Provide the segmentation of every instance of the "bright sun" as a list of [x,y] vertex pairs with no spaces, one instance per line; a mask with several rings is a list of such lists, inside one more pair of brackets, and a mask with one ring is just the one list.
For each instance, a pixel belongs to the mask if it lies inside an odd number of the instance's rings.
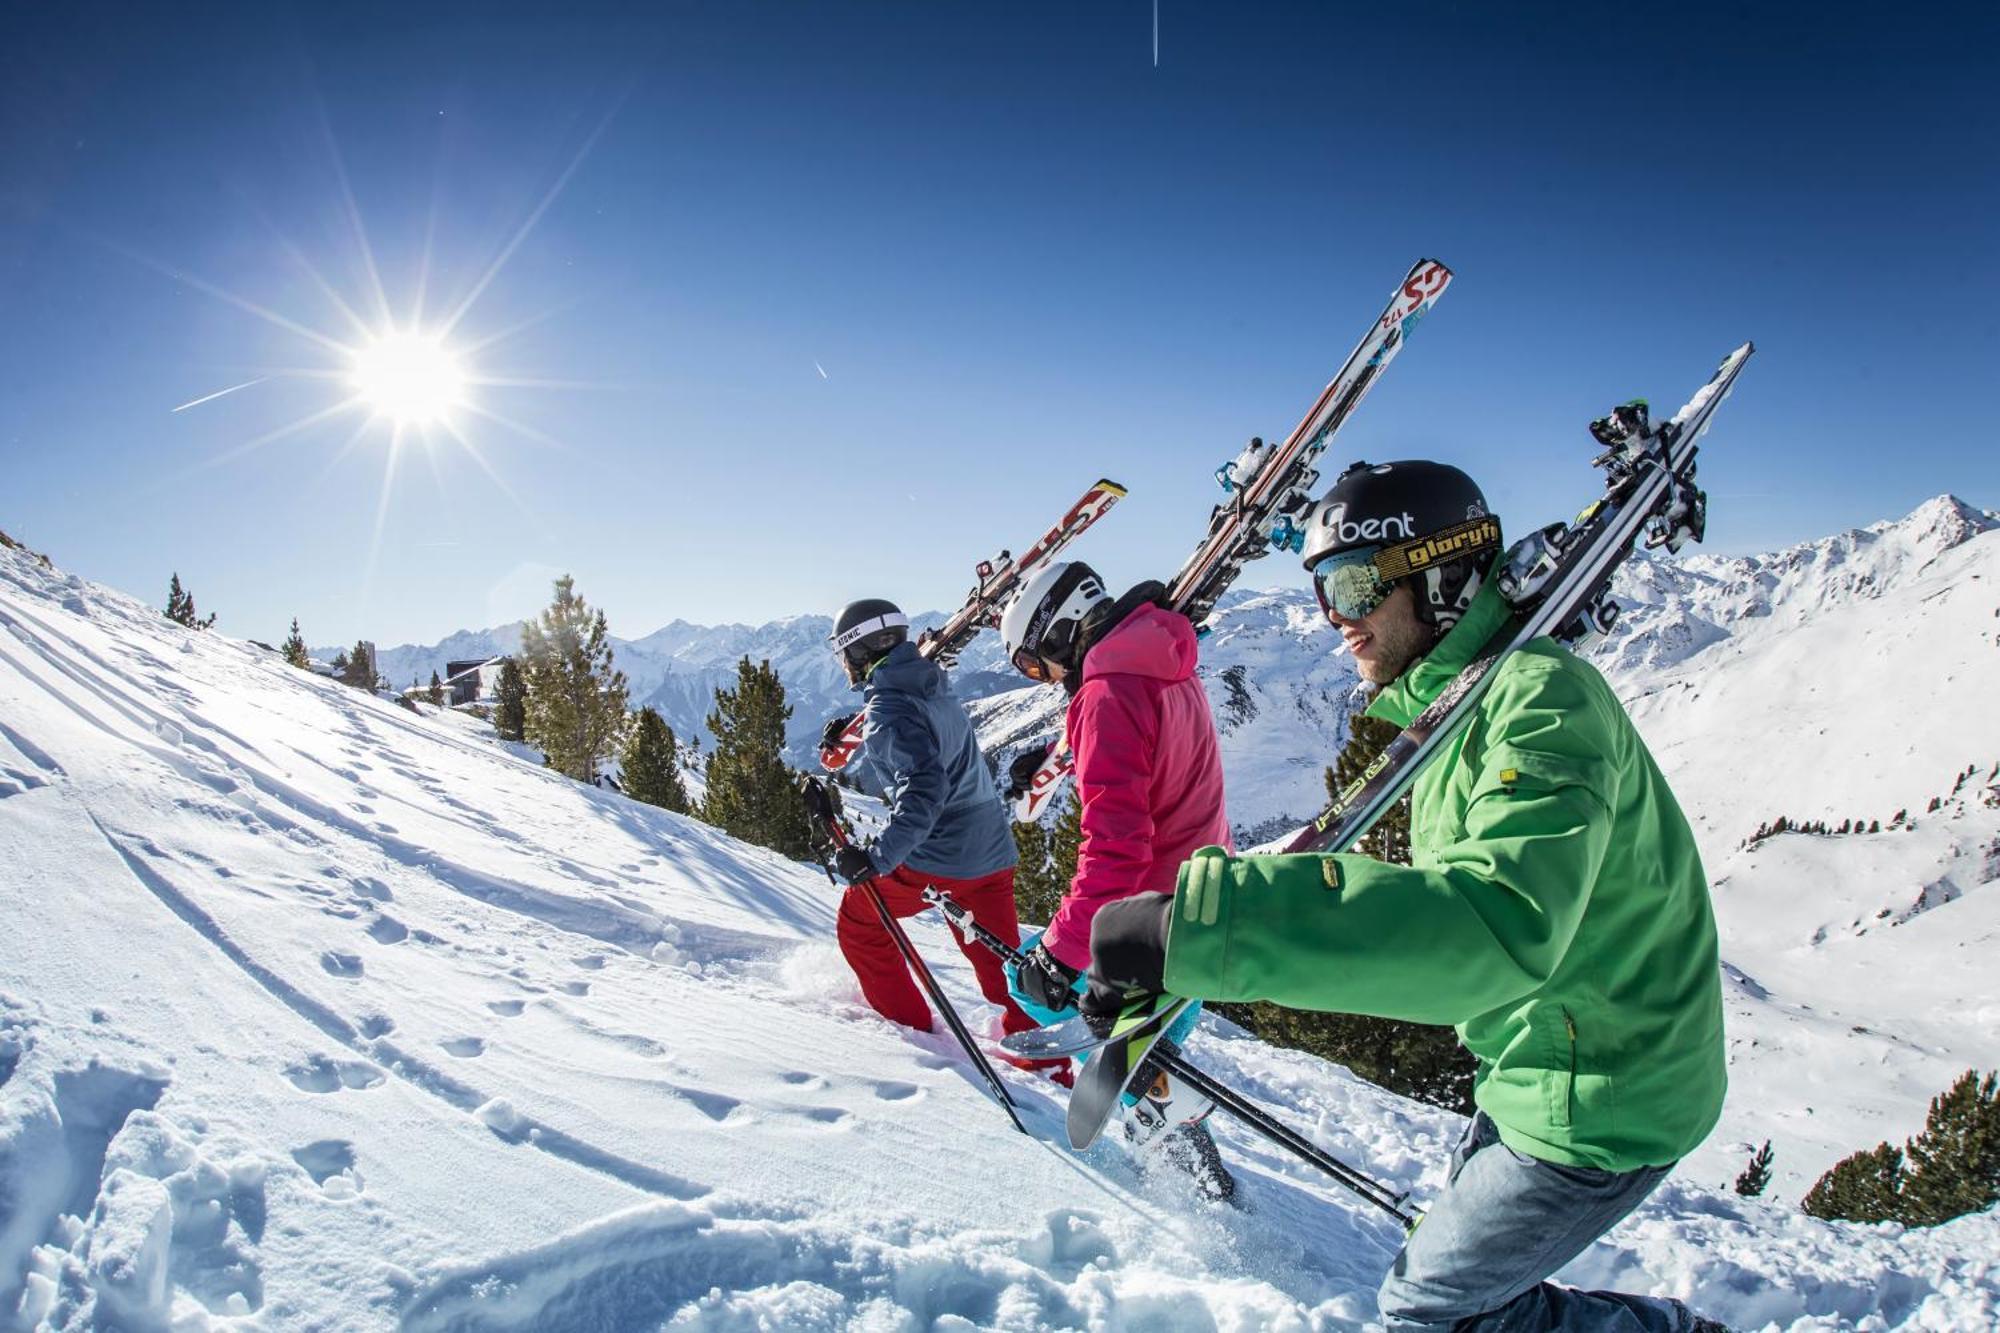
[[464,404],[468,378],[459,358],[439,339],[416,331],[390,331],[354,352],[351,382],[361,401],[377,415],[400,425],[421,425],[445,419],[453,408]]

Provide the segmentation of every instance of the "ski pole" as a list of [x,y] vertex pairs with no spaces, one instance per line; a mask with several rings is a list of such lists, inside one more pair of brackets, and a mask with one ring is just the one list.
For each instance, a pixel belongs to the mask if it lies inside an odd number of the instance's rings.
[[[858,881],[902,957],[918,979],[945,1020],[948,1029],[967,1054],[1019,1133],[1029,1133],[1002,1081],[966,1029],[958,1013],[878,891],[872,875]],[[799,784],[808,809],[835,848],[851,845],[851,840],[834,812],[821,780],[808,775]],[[832,883],[839,883],[830,865],[823,859],[820,863]]]
[[[1179,1053],[1163,1051],[1157,1045],[1148,1056],[1220,1107],[1371,1204],[1383,1209],[1409,1229],[1415,1226],[1415,1218],[1399,1206],[1409,1198],[1407,1192],[1397,1193],[1322,1150],[1240,1094],[1211,1078]],[[923,900],[943,913],[954,927],[1006,961],[1020,964],[1023,954],[970,916],[967,909],[932,886],[923,890]]]

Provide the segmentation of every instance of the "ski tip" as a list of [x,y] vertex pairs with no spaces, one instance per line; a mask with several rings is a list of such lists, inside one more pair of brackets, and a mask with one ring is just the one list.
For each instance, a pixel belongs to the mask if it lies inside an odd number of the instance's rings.
[[1092,489],[1107,491],[1115,495],[1122,497],[1130,494],[1127,487],[1108,478],[1102,478],[1097,481]]

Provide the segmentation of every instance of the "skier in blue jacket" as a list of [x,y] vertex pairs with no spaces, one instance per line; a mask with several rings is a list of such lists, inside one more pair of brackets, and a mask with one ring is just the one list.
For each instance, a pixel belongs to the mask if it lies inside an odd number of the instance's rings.
[[[951,693],[944,671],[917,653],[903,612],[883,599],[862,599],[847,606],[836,620],[831,642],[851,685],[867,698],[860,760],[864,773],[882,791],[890,812],[888,824],[870,847],[850,846],[839,851],[834,868],[849,883],[837,919],[837,940],[871,1007],[896,1022],[924,1031],[932,1030],[929,1006],[858,882],[869,878],[893,915],[904,918],[926,910],[921,891],[933,885],[965,906],[973,918],[1012,945],[1020,942],[1013,872],[1018,859],[1008,820],[965,708]],[[959,938],[986,998],[1001,1009],[1006,1033],[1037,1026],[1011,999],[1000,961],[981,945]],[[823,742],[831,745],[852,719],[840,716],[828,722]]]

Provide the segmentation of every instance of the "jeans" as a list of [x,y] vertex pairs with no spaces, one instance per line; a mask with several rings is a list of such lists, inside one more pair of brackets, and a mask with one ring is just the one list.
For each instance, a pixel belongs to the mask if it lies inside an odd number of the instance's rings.
[[1483,1113],[1476,1114],[1454,1152],[1448,1186],[1409,1238],[1378,1293],[1381,1312],[1387,1330],[1454,1330],[1458,1333],[1525,1333],[1529,1330],[1574,1330],[1592,1333],[1690,1333],[1696,1318],[1679,1301],[1567,1288],[1544,1280],[1617,1224],[1646,1197],[1671,1168],[1655,1167],[1621,1173],[1549,1163],[1517,1152],[1501,1142],[1493,1122]]

